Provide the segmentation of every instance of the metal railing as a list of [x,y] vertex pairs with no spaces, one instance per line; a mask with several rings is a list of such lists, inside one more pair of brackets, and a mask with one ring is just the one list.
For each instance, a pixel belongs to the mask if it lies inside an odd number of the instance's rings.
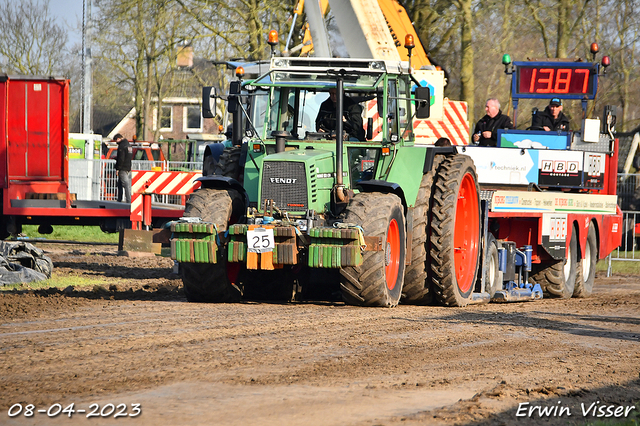
[[636,194],[639,190],[640,182],[640,175],[636,174],[629,174],[619,173],[617,180],[617,187],[618,203],[622,210],[630,210],[634,206],[640,202],[640,200],[636,200]]
[[[78,200],[99,201],[117,201],[117,173],[115,169],[115,160],[97,159],[79,159],[69,161],[69,189],[71,193],[75,193]],[[191,162],[166,162],[133,160],[132,165],[132,170],[177,171],[196,171],[201,170],[201,163]],[[180,205],[184,205],[184,197],[177,195],[154,195],[153,201],[157,203]]]
[[640,261],[640,235],[636,236],[635,232],[637,223],[640,223],[640,212],[632,211],[623,211],[622,234],[622,240],[620,246],[610,254],[611,260],[627,260]]

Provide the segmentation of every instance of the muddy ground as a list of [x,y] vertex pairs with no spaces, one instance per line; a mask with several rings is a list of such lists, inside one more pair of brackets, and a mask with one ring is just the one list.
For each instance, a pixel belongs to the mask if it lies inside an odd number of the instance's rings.
[[[57,274],[103,278],[106,284],[81,291],[76,289],[2,292],[0,296],[0,425],[118,424],[143,425],[439,425],[583,424],[596,421],[601,406],[603,415],[627,412],[627,418],[640,418],[640,273],[636,276],[597,277],[592,298],[454,308],[402,306],[392,309],[355,308],[338,302],[203,304],[186,303],[179,278],[171,273],[172,261],[165,258],[130,258],[116,255],[115,247],[41,245],[53,259]],[[74,413],[49,416],[73,403]],[[35,405],[32,416],[24,416],[27,404]]]

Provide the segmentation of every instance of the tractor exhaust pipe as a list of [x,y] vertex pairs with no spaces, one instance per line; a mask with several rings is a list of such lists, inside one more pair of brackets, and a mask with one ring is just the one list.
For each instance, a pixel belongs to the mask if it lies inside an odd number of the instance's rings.
[[343,99],[344,94],[343,85],[343,79],[339,77],[337,80],[337,88],[336,95],[337,99],[336,108],[336,127],[335,125],[336,132],[336,185],[339,187],[343,186],[343,120],[342,122],[344,104]]
[[286,138],[290,138],[291,136],[290,132],[286,131],[274,131],[270,134],[275,138],[276,143],[275,148],[275,152],[277,153],[284,152],[285,150],[286,142]]
[[343,182],[343,128],[344,94],[343,81],[342,77],[338,77],[336,95],[337,99],[336,106],[336,175],[336,183],[335,192],[338,200],[343,203],[348,202],[348,195]]

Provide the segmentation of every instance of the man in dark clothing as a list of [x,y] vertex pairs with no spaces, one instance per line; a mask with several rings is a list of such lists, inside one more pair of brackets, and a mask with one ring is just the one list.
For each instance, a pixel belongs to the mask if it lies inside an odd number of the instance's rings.
[[497,129],[513,129],[514,127],[511,118],[508,116],[501,113],[499,100],[492,98],[487,100],[485,108],[486,115],[479,120],[476,125],[473,134],[473,142],[478,144],[480,146],[489,146],[493,147],[497,146]]
[[118,133],[114,136],[113,140],[118,143],[116,162],[115,167],[118,175],[117,188],[117,201],[121,202],[124,195],[124,200],[127,204],[131,202],[131,174],[132,154],[133,150],[127,139],[124,139],[122,135]]
[[561,99],[557,98],[553,98],[543,112],[539,112],[534,115],[532,122],[532,129],[538,129],[542,128],[546,131],[569,131],[569,119],[563,114],[562,110],[563,108]]
[[[365,141],[365,133],[363,128],[362,107],[347,96],[343,96],[343,100],[343,130],[349,134],[350,138],[361,141]],[[329,91],[330,97],[322,103],[316,118],[316,130],[319,132],[330,132],[335,131],[336,125],[337,89],[333,88]]]

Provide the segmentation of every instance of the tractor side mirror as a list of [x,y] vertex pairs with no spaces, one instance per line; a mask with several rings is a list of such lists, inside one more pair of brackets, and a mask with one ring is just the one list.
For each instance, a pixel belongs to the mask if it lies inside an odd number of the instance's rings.
[[370,116],[367,120],[367,126],[366,137],[365,135],[366,140],[372,140],[373,138],[373,118],[371,117]]
[[415,91],[416,107],[416,118],[420,119],[424,119],[429,118],[430,114],[430,97],[431,99],[430,89],[427,87],[417,87]]
[[241,85],[241,81],[232,81],[229,88],[228,107],[228,112],[234,114],[238,109],[238,105],[240,101]]
[[203,118],[214,118],[216,115],[216,99],[217,99],[215,87],[203,87],[202,92],[202,114]]

